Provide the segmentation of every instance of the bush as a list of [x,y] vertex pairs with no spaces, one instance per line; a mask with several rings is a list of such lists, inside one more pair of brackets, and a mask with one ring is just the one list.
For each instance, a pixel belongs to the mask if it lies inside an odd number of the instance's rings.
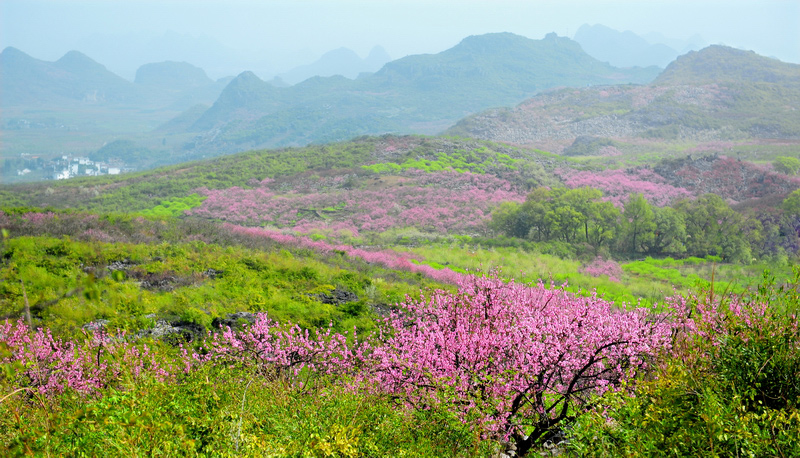
[[677,335],[673,353],[666,355],[661,368],[650,381],[637,385],[633,399],[613,393],[605,398],[602,408],[583,418],[574,430],[569,447],[575,456],[597,457],[604,456],[800,456],[800,412],[797,407],[800,396],[800,332],[797,325],[798,293],[800,285],[800,270],[796,270],[794,281],[780,288],[768,280],[753,294],[737,297],[715,297],[712,289],[701,297],[674,298],[672,302],[684,327]]

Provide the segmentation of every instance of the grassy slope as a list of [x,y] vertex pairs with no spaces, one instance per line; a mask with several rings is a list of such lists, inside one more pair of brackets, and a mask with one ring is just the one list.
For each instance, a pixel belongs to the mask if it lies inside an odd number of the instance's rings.
[[[472,139],[452,139],[432,137],[385,137],[364,137],[348,142],[298,148],[252,151],[210,160],[185,163],[154,170],[116,176],[82,178],[64,181],[3,186],[0,190],[5,206],[23,205],[43,207],[72,208],[103,212],[134,212],[152,208],[163,201],[186,197],[199,188],[223,189],[235,186],[246,188],[262,179],[290,176],[313,170],[348,169],[367,164],[381,163],[386,161],[403,163],[409,160],[429,159],[438,160],[441,154],[456,151],[473,154],[466,161],[480,163],[501,154],[534,162],[542,162],[551,167],[563,161],[533,150],[515,148]],[[535,163],[530,166],[535,170],[542,168]]]

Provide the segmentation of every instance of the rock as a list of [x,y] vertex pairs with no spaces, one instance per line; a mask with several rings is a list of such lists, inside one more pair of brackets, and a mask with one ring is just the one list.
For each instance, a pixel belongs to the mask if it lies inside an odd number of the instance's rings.
[[128,259],[124,260],[114,261],[107,266],[107,269],[111,271],[127,271],[136,265]]
[[210,268],[203,272],[203,276],[204,275],[212,279],[216,279],[217,278],[223,274],[223,271]]
[[251,324],[255,322],[256,318],[256,314],[248,312],[238,312],[229,314],[224,317],[215,318],[212,322],[212,328],[215,330],[221,328],[229,327],[232,329],[240,328],[245,322]]
[[87,323],[82,326],[82,330],[83,329],[90,332],[95,332],[99,331],[104,330],[106,326],[109,322],[109,320],[103,319],[98,320],[92,321]]
[[141,331],[135,336],[138,338],[149,337],[162,340],[173,345],[177,345],[193,341],[196,339],[201,338],[206,335],[206,330],[204,326],[198,324],[180,320],[171,322],[164,320],[157,320],[153,328]]
[[359,299],[355,293],[339,287],[337,287],[330,293],[322,293],[310,295],[325,304],[339,305],[350,302],[357,302]]

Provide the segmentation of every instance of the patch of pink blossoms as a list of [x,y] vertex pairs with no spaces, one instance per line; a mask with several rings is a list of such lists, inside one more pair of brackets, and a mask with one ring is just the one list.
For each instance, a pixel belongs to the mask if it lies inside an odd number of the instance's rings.
[[236,234],[269,239],[279,243],[313,250],[326,254],[343,253],[353,258],[357,258],[369,263],[378,264],[391,269],[403,270],[422,274],[434,280],[446,283],[457,283],[462,275],[447,268],[441,269],[435,269],[427,265],[413,263],[412,260],[419,257],[407,253],[403,254],[390,250],[371,251],[346,245],[335,245],[320,241],[314,241],[309,238],[287,234],[275,230],[237,226],[226,223],[225,228]]
[[489,175],[451,172],[431,173],[410,170],[403,174],[410,179],[401,185],[382,189],[338,189],[330,192],[303,194],[295,193],[279,194],[265,185],[250,190],[237,187],[222,190],[199,189],[198,193],[208,197],[200,207],[191,210],[186,214],[248,225],[270,225],[302,231],[313,230],[348,231],[357,235],[361,231],[383,232],[391,228],[413,227],[423,230],[443,233],[451,231],[464,232],[475,232],[483,229],[493,207],[503,201],[523,202],[524,196],[513,189],[509,182]]
[[576,171],[569,169],[561,169],[556,171],[562,178],[567,187],[573,188],[589,187],[602,190],[604,194],[603,200],[612,202],[617,208],[622,208],[630,195],[634,193],[641,193],[654,206],[666,206],[677,200],[693,196],[687,189],[673,186],[667,183],[665,179],[651,170],[641,168],[633,170],[606,170],[598,172],[584,171]]
[[622,270],[618,263],[611,259],[605,260],[601,257],[596,257],[591,263],[587,264],[579,269],[579,272],[591,276],[596,277],[607,276],[610,281],[619,282],[622,275]]

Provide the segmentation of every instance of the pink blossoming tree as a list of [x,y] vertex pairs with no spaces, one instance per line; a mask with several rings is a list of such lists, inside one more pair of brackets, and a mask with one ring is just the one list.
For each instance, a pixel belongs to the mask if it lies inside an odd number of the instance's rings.
[[524,455],[533,445],[573,416],[590,407],[596,395],[618,387],[646,366],[657,352],[669,346],[672,326],[654,318],[644,309],[623,310],[596,296],[579,297],[557,289],[548,289],[542,284],[532,287],[504,282],[497,278],[468,277],[460,283],[458,294],[439,290],[428,299],[408,300],[402,305],[404,312],[394,314],[388,321],[388,341],[373,352],[374,366],[369,376],[374,384],[420,409],[439,404],[466,419],[478,420],[489,435],[514,439],[520,455]]

